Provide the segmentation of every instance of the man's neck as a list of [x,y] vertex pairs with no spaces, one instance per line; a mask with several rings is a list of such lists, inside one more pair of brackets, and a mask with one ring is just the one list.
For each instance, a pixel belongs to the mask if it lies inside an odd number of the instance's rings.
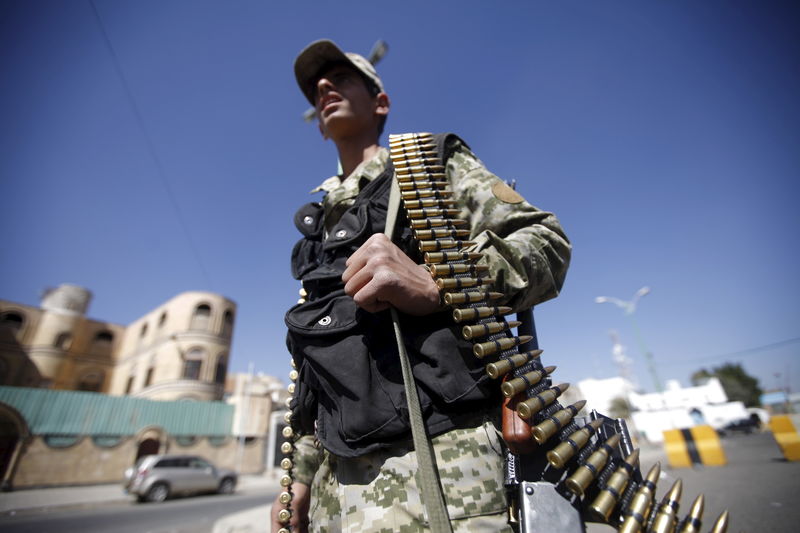
[[347,139],[336,143],[340,161],[342,168],[344,177],[349,176],[361,163],[370,159],[375,156],[379,149],[378,139],[373,136],[369,136],[362,139]]

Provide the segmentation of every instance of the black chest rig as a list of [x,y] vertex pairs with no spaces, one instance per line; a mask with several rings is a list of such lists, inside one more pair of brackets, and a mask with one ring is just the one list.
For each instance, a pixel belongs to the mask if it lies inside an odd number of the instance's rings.
[[[393,169],[390,163],[388,168],[361,191],[355,202],[326,236],[321,204],[306,204],[295,214],[295,224],[304,236],[292,251],[292,274],[301,280],[308,295],[306,302],[295,306],[287,312],[285,320],[288,327],[287,344],[299,374],[292,406],[294,430],[304,434],[315,433],[327,450],[341,457],[354,457],[410,438],[407,405],[392,325],[389,312],[369,313],[357,307],[352,298],[344,293],[341,277],[347,258],[373,234],[384,232]],[[465,413],[475,414],[497,404],[497,387],[489,387],[482,364],[471,354],[472,345],[461,337],[448,311],[423,317],[402,315],[404,337],[418,388],[428,431],[432,436],[458,427]],[[394,242],[418,263],[420,254],[411,247],[413,240],[407,224],[400,220]]]

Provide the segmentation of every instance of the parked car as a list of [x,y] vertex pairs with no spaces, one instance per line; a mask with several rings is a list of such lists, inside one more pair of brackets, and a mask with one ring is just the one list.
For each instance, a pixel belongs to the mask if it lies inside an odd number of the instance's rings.
[[174,495],[184,494],[216,492],[222,494],[232,494],[235,490],[238,475],[233,471],[216,467],[206,459],[197,456],[177,455],[149,455],[140,458],[134,466],[126,470],[124,485],[126,493],[136,495],[139,501],[161,502]]

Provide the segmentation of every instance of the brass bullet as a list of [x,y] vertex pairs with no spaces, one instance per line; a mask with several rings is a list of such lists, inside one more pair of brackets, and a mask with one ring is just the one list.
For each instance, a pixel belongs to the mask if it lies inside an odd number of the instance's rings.
[[533,397],[518,403],[516,407],[517,414],[524,419],[528,419],[551,403],[571,386],[567,383],[563,383],[546,390]]
[[553,372],[557,368],[554,366],[548,366],[543,369],[527,373],[522,376],[511,379],[505,382],[501,386],[501,391],[506,398],[510,398],[532,386],[540,382],[543,377]]
[[293,395],[295,391],[296,387],[295,383],[291,383],[287,386],[287,390],[289,394]]
[[591,454],[584,464],[578,467],[565,481],[566,487],[574,494],[583,498],[586,489],[602,470],[605,466],[614,449],[618,446],[620,439],[620,434],[614,434],[603,443],[599,445],[597,450]]
[[398,165],[395,169],[396,175],[399,177],[422,173],[443,173],[446,168],[442,165],[433,165],[419,164],[419,162],[413,165],[403,166],[401,162],[398,162]]
[[285,491],[280,494],[279,498],[279,502],[283,504],[284,505],[288,505],[292,500],[292,495],[289,491]]
[[682,479],[677,479],[668,492],[663,498],[658,507],[655,518],[651,527],[651,533],[672,533],[675,529],[677,520],[677,516],[682,489]]
[[288,487],[292,485],[293,480],[291,476],[287,474],[284,475],[280,477],[280,485],[284,487]]
[[[464,227],[468,225],[467,220],[444,218],[428,218],[426,219],[410,221],[410,227],[415,230],[422,229],[427,229],[439,227]],[[444,201],[446,200],[438,199],[426,200],[427,201]],[[406,207],[411,207],[406,200]]]
[[401,190],[401,197],[403,201],[424,198],[436,197],[437,198],[448,198],[452,196],[452,191],[445,189],[417,189],[415,190],[407,190],[405,191]]
[[292,413],[291,411],[286,411],[284,414],[284,420],[287,424],[291,423]]
[[726,533],[728,525],[729,517],[729,513],[726,509],[717,519],[712,527],[711,533]]
[[639,450],[635,449],[614,472],[598,495],[589,507],[590,512],[595,518],[607,523],[619,499],[624,492],[626,488],[639,457]]
[[473,347],[473,353],[476,357],[481,358],[510,349],[516,346],[529,342],[534,337],[525,335],[526,336],[500,338],[496,340],[482,343],[476,343]]
[[289,374],[289,378],[291,381],[295,381],[298,379],[299,375],[299,373],[295,369],[291,370]]
[[395,148],[390,148],[390,155],[400,156],[403,155],[410,157],[437,158],[438,155],[435,149],[428,149],[415,145],[407,148],[402,146],[399,146]]
[[704,509],[704,494],[699,494],[691,506],[689,514],[681,523],[678,527],[679,533],[699,533],[702,526],[702,516]]
[[541,445],[545,442],[572,419],[586,404],[586,400],[582,400],[570,406],[558,411],[551,416],[532,428],[531,432],[537,443]]
[[[445,190],[449,184],[445,181],[437,181],[423,180],[419,181],[416,181],[397,184],[401,192],[406,192],[419,191],[420,189],[429,190]],[[412,212],[421,211],[428,211],[424,209],[422,210],[407,210],[408,218],[422,218],[443,216],[455,216],[458,214],[458,210],[452,210],[454,213],[447,213],[451,210],[440,210],[432,209],[427,214],[421,213],[416,216],[412,216]]]
[[[398,184],[402,187],[403,185],[410,184],[414,188],[420,188],[420,186],[429,182],[447,184],[447,180],[446,175],[442,172],[438,172],[434,170],[423,170],[418,169],[411,173],[406,175],[397,175],[396,177]],[[433,166],[429,167],[432,169]]]
[[454,321],[458,323],[471,320],[475,320],[492,316],[502,316],[510,314],[513,308],[502,306],[499,307],[482,307],[459,309],[454,309],[453,314]]
[[469,247],[476,244],[474,241],[460,240],[445,238],[446,239],[434,240],[429,240],[419,241],[419,245],[418,247],[420,252],[432,252],[451,249],[460,249]]
[[[489,270],[488,265],[464,264],[455,264],[450,263],[446,264],[435,264],[430,267],[432,275],[436,277],[440,277],[453,276],[457,274],[468,274],[475,276]],[[469,234],[469,232],[465,232],[465,236]],[[452,230],[455,231],[462,231],[460,230]]]
[[451,251],[447,251],[443,252],[428,252],[424,254],[424,261],[429,264],[434,264],[452,261],[457,261],[462,260],[467,261],[472,261],[477,260],[483,257],[483,253],[475,252]]
[[539,357],[543,350],[535,350],[527,352],[513,355],[509,357],[497,361],[486,366],[486,372],[491,378],[496,379],[504,375],[513,370],[522,366],[535,357]]
[[469,303],[474,303],[492,300],[495,300],[503,296],[502,293],[482,291],[473,291],[475,292],[453,293],[445,293],[443,298],[446,305],[453,305]]
[[637,490],[628,508],[625,512],[625,518],[619,530],[622,533],[638,533],[643,530],[646,524],[648,516],[652,507],[657,482],[660,475],[660,463],[656,463],[650,470],[640,486]]
[[278,520],[281,524],[285,525],[288,524],[291,518],[291,511],[288,509],[283,509],[279,511],[278,516]]
[[463,339],[470,340],[474,338],[484,337],[488,335],[497,333],[511,329],[519,326],[522,322],[514,321],[507,322],[494,322],[468,326],[464,326],[462,330]]
[[289,454],[293,452],[294,451],[294,447],[292,443],[287,441],[282,443],[281,448],[281,452],[284,454]]
[[439,278],[435,281],[440,290],[447,290],[467,288],[478,287],[492,285],[496,281],[492,278],[463,278]]
[[291,427],[292,426],[285,426],[282,431],[282,433],[283,437],[288,439],[293,437],[293,431]]
[[[455,206],[455,201],[447,199],[427,198],[428,199],[410,200],[403,201],[406,209],[431,208],[451,208]],[[440,228],[440,230],[436,230],[429,228],[415,229],[415,237],[418,239],[426,239],[437,238],[447,236],[455,236]],[[461,231],[467,231],[465,235],[470,235],[466,229]],[[461,234],[457,236],[465,236]]]
[[287,470],[287,471],[291,469],[293,465],[292,460],[288,458],[283,458],[280,464],[280,465],[283,470]]
[[591,422],[568,436],[566,440],[557,445],[554,449],[548,451],[546,455],[549,463],[554,467],[559,469],[564,468],[565,464],[581,449],[586,445],[593,434],[602,424],[602,420],[598,419]]

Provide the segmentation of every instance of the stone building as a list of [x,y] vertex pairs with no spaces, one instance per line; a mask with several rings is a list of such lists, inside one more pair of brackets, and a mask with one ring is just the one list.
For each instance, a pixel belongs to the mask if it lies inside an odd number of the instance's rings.
[[236,310],[235,303],[217,294],[206,292],[184,292],[165,302],[127,326],[86,317],[91,297],[89,290],[73,285],[62,285],[44,292],[40,308],[0,300],[0,385],[99,392],[111,395],[127,395],[158,400],[222,400]]
[[[243,401],[240,386],[228,403],[223,402],[236,307],[232,301],[210,292],[187,292],[179,294],[126,326],[86,317],[92,293],[75,285],[64,285],[45,291],[39,308],[0,299],[0,486],[4,488],[120,481],[124,469],[142,455],[157,453],[189,453],[202,455],[222,466],[235,468],[242,472],[262,472],[266,467],[267,429],[277,397],[278,384],[264,379],[247,389],[249,396]],[[244,424],[240,408],[246,403],[248,423]]]

